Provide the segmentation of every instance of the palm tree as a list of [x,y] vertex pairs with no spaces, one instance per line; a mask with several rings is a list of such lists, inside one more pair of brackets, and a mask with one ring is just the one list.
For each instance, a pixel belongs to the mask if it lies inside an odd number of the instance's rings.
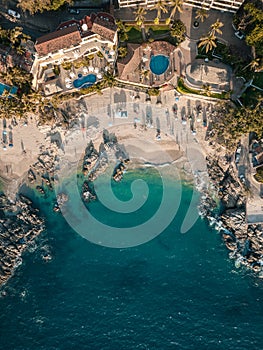
[[162,13],[166,13],[168,12],[167,8],[167,4],[165,0],[157,0],[157,1],[153,9],[156,9],[157,11],[157,15],[154,21],[154,22],[157,26],[159,23],[159,19],[160,21],[161,15]]
[[171,0],[170,3],[170,8],[172,8],[169,18],[166,21],[166,23],[169,24],[174,17],[176,12],[178,11],[178,12],[182,13],[183,0]]
[[26,48],[24,46],[18,45],[20,46],[16,47],[16,50],[17,54],[22,55],[26,52]]
[[121,58],[127,57],[126,56],[128,52],[127,48],[122,46],[123,47],[119,47],[118,50],[118,56]]
[[145,8],[143,7],[138,7],[136,11],[134,13],[136,17],[135,16],[135,21],[138,26],[142,26],[145,20],[145,16],[147,12]]
[[148,80],[149,78],[150,71],[146,69],[142,69],[140,72],[140,77],[142,81],[144,80]]
[[205,49],[206,53],[211,50],[217,46],[215,40],[216,42],[216,36],[210,33],[205,37],[200,38],[200,43],[199,41],[198,47],[205,47]]
[[205,19],[208,18],[209,15],[207,11],[203,6],[202,8],[201,8],[196,11],[196,14],[195,19],[197,20],[201,20],[199,21],[204,22]]
[[124,23],[120,20],[116,20],[117,30],[119,34],[119,37],[121,41],[127,41],[128,39],[127,28],[125,24],[126,23]]
[[114,87],[112,86],[116,85],[116,80],[114,76],[112,76],[114,75],[108,72],[105,72],[103,78],[104,81],[106,86],[110,87]]
[[254,59],[241,70],[245,70],[246,68],[251,67],[249,68],[253,71],[257,71],[257,69],[260,65],[260,60],[261,59],[258,58]]
[[222,32],[220,28],[224,26],[224,24],[217,19],[217,21],[210,26],[211,30],[210,29],[210,34],[214,35],[217,34],[222,34]]
[[202,87],[202,88],[204,92],[207,96],[211,96],[211,86],[208,84],[204,84]]

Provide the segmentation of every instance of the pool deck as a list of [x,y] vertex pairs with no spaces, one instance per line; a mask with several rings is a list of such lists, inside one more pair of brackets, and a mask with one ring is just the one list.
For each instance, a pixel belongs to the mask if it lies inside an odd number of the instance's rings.
[[[156,87],[168,82],[175,76],[178,69],[177,55],[176,51],[179,50],[174,46],[166,42],[160,41],[156,41],[156,42],[139,45],[137,44],[127,44],[128,52],[127,57],[118,60],[117,64],[119,77],[120,80],[143,84],[143,85]],[[153,73],[150,68],[150,60],[153,55],[163,55],[169,57],[169,65],[167,69],[163,74],[159,75]]]

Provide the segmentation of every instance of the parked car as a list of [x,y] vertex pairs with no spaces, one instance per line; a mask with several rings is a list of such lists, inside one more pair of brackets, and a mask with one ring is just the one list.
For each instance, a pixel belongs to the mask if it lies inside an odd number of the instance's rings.
[[10,16],[15,18],[18,19],[22,16],[17,12],[11,9],[7,9],[9,10],[7,11]]
[[71,14],[78,14],[81,12],[77,9],[73,8],[68,8],[68,12]]

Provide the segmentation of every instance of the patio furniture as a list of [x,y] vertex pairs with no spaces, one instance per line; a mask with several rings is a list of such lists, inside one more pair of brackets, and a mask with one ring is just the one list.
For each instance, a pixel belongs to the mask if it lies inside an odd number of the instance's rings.
[[93,66],[89,66],[89,72],[94,72],[94,67]]
[[88,73],[88,68],[87,67],[83,67],[83,73],[86,74]]
[[96,73],[99,73],[99,68],[97,67],[95,67],[94,72],[94,73],[98,74]]
[[75,78],[76,76],[74,72],[70,72],[69,75],[71,78]]
[[97,76],[98,79],[102,79],[102,74],[100,73],[98,73]]

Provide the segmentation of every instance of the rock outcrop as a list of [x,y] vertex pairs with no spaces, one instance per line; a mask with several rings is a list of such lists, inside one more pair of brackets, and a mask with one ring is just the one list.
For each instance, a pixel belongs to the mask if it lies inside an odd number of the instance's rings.
[[32,202],[27,198],[21,195],[17,195],[17,198],[15,202],[11,202],[3,193],[0,197],[0,285],[6,282],[12,275],[16,267],[21,263],[22,259],[21,257],[23,252],[31,241],[32,242],[44,229],[44,222],[42,218],[40,218],[38,209],[32,208]]

